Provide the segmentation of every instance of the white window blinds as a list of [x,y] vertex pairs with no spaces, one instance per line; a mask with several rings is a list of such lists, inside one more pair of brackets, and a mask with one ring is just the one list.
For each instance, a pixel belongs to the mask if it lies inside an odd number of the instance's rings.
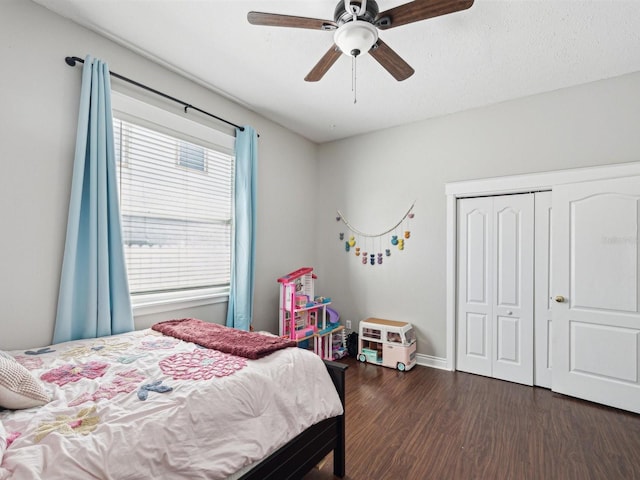
[[124,245],[131,295],[228,286],[230,281],[233,177],[234,157],[226,153],[121,119],[114,118],[114,131]]

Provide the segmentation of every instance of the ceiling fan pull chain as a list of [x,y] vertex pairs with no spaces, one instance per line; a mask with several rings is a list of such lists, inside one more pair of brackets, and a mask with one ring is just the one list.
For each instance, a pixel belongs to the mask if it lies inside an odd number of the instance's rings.
[[356,77],[357,69],[357,56],[353,56],[352,59],[352,90],[354,94],[354,102],[352,103],[356,104],[357,102],[357,75]]
[[351,58],[352,64],[352,73],[351,77],[352,83],[352,92],[354,92],[355,88],[355,76],[354,72],[355,68],[355,57],[352,56]]

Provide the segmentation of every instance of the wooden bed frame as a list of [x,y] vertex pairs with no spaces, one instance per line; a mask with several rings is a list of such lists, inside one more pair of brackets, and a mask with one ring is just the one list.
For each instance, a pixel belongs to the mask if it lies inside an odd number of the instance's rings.
[[[334,475],[341,478],[345,476],[345,414],[324,420],[310,427],[247,472],[239,480],[267,480],[300,479],[333,450],[333,471]],[[344,408],[345,404],[345,372],[348,366],[331,361],[324,361]]]

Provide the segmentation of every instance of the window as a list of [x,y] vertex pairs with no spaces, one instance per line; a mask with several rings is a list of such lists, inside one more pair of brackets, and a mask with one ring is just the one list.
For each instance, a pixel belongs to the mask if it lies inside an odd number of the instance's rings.
[[203,147],[183,141],[179,141],[178,161],[179,165],[196,170],[205,171],[205,150]]
[[[234,156],[230,147],[232,140],[225,138],[222,146],[200,137],[211,133],[208,128],[167,112],[159,115],[152,106],[153,124],[136,110],[137,101],[118,101],[119,95],[114,95],[114,132],[124,248],[133,305],[161,305],[199,298],[198,304],[211,303],[205,299],[228,294],[230,280],[233,197]],[[160,311],[169,309],[165,307],[152,310]],[[160,124],[162,118],[169,120]]]

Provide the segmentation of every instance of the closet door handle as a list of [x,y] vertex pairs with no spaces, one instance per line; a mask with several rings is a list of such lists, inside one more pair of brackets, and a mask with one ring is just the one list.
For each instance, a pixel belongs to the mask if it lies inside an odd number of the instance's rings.
[[565,297],[561,295],[559,295],[555,297],[555,301],[558,303],[562,303],[565,302]]

